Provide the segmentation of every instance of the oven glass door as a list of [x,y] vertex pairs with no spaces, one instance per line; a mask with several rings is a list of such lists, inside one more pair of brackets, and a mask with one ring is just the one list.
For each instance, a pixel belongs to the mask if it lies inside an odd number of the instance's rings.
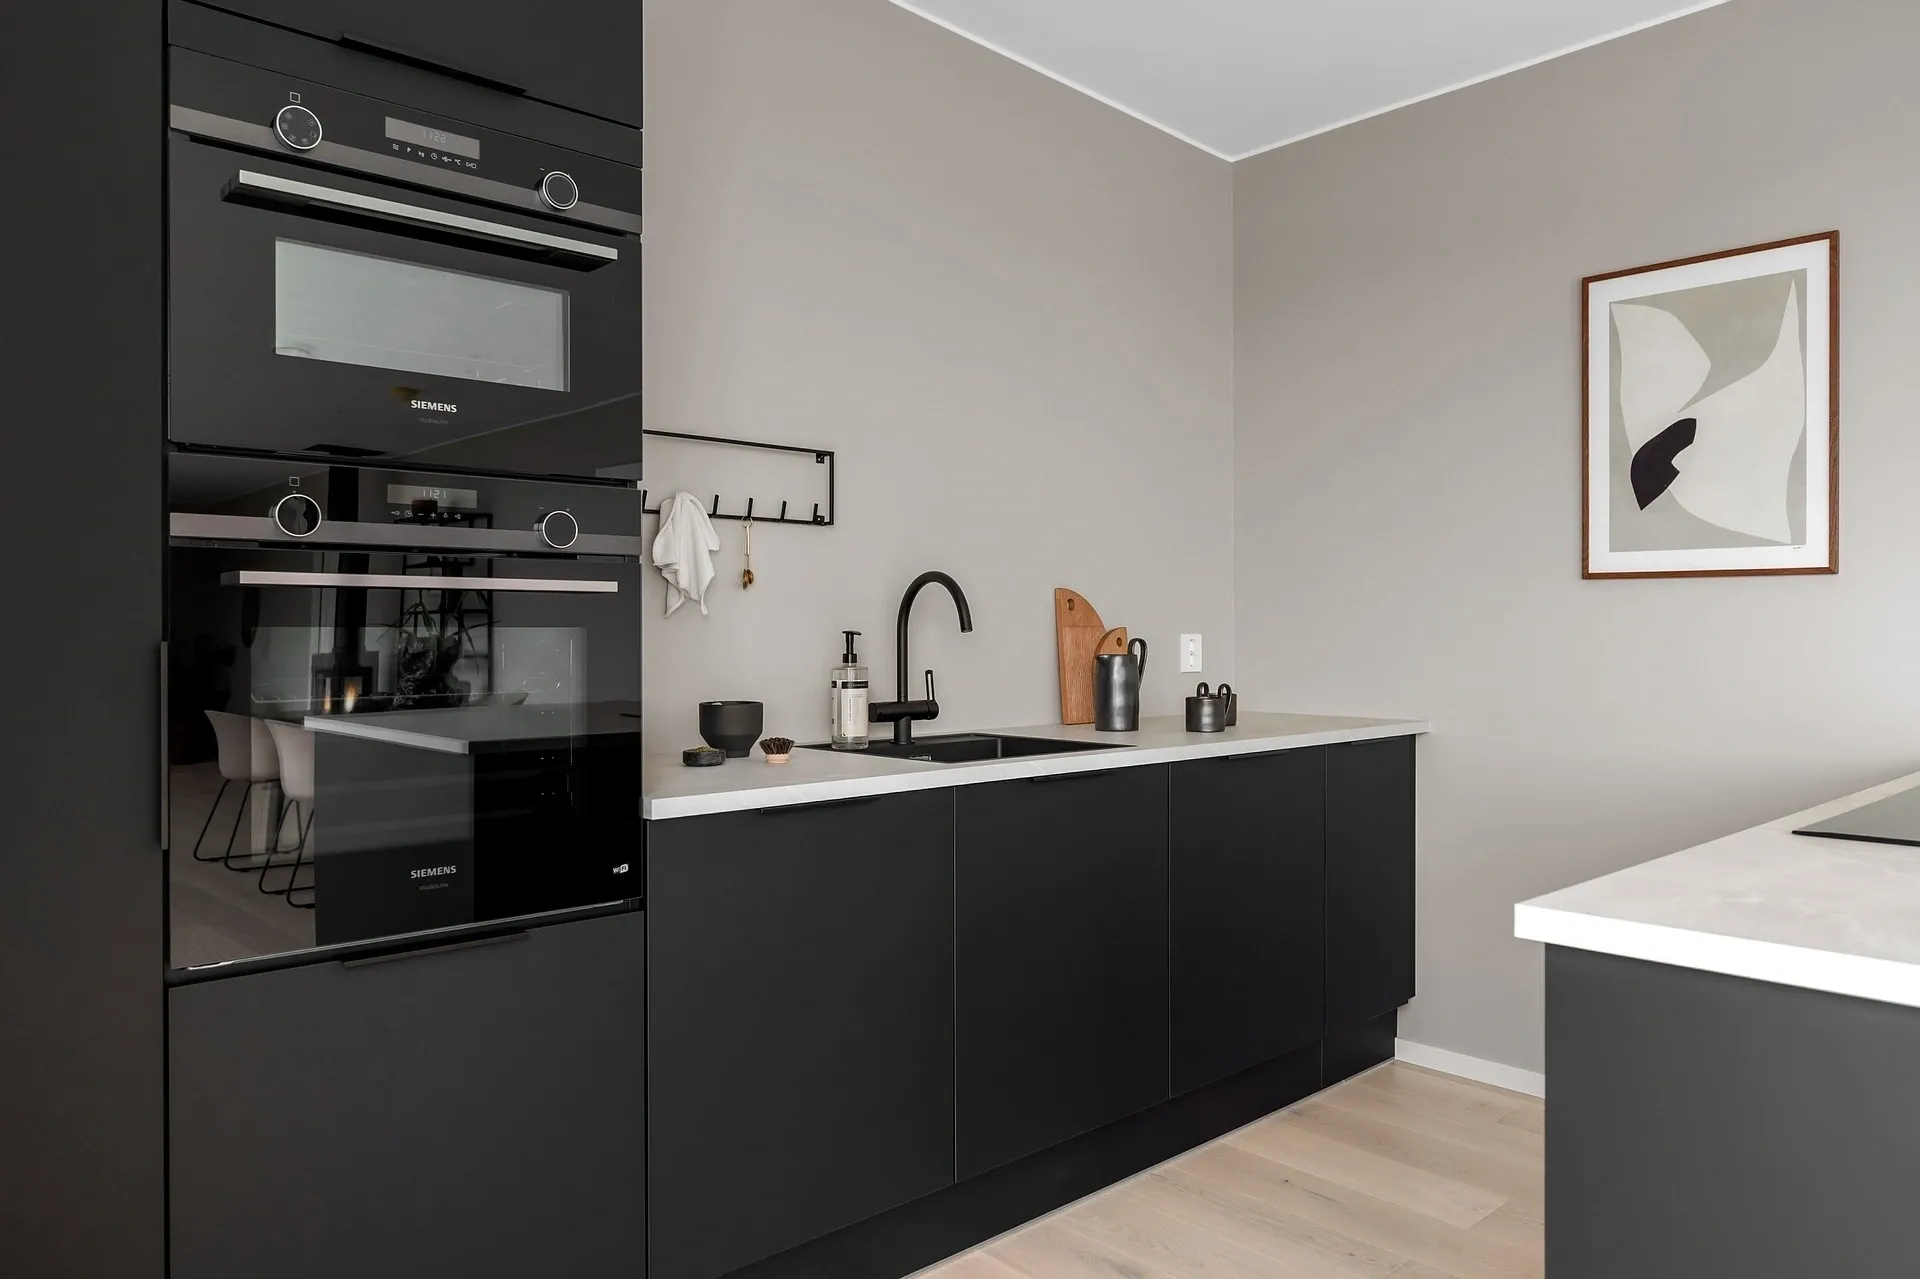
[[482,467],[546,474],[591,475],[611,464],[605,441],[637,436],[639,405],[639,243],[621,235],[209,145],[176,134],[171,140],[170,435],[176,442],[274,452],[405,459],[425,466]]
[[170,553],[167,760],[171,965],[194,968],[626,901],[640,897],[640,587],[637,562],[423,552],[220,545],[176,539]]

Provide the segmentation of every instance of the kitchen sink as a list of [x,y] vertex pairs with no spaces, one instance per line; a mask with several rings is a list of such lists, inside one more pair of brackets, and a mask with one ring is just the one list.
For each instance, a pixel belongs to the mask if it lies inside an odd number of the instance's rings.
[[[843,753],[890,759],[909,759],[940,763],[962,763],[1044,755],[1099,751],[1113,748],[1119,744],[1076,742],[982,733],[960,733],[919,738],[904,747],[889,741],[873,741],[865,751]],[[802,750],[833,750],[831,743],[805,744]]]

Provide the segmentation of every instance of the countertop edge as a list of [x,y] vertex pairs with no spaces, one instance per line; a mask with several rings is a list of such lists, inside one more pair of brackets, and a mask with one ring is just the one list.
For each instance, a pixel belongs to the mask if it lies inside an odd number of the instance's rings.
[[[641,816],[650,821],[811,804],[1036,777],[1066,775],[1237,755],[1260,754],[1346,743],[1430,734],[1429,720],[1405,720],[1253,739],[1203,740],[1168,746],[1124,746],[1084,753],[1032,756],[963,765],[922,764],[912,771],[681,796],[645,797]],[[1022,728],[1013,735],[1034,735],[1039,729]]]
[[1920,1008],[1920,966],[1900,961],[1589,914],[1521,902],[1514,907],[1514,936],[1524,940],[1903,1006]]

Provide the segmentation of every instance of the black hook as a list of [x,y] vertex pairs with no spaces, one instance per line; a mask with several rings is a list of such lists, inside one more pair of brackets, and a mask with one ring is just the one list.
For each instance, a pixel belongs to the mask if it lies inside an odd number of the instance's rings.
[[813,504],[813,523],[818,524],[823,522],[819,509],[819,503]]
[[645,510],[648,491],[644,486],[640,491],[643,513],[645,513]]
[[751,521],[753,515],[754,503],[754,499],[750,497],[747,505],[746,514],[746,519]]
[[787,513],[788,502],[783,499],[779,519],[783,521],[786,519]]
[[712,503],[711,516],[718,517],[719,495],[714,495]]

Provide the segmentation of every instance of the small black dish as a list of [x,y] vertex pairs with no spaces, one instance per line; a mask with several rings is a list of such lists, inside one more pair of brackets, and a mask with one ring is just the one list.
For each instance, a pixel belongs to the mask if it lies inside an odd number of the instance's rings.
[[717,748],[703,746],[688,748],[682,752],[683,765],[690,767],[711,767],[723,765],[727,759],[725,753]]
[[702,702],[699,706],[699,730],[702,737],[710,746],[724,751],[728,758],[746,758],[762,734],[764,718],[764,705],[756,701],[721,700]]

